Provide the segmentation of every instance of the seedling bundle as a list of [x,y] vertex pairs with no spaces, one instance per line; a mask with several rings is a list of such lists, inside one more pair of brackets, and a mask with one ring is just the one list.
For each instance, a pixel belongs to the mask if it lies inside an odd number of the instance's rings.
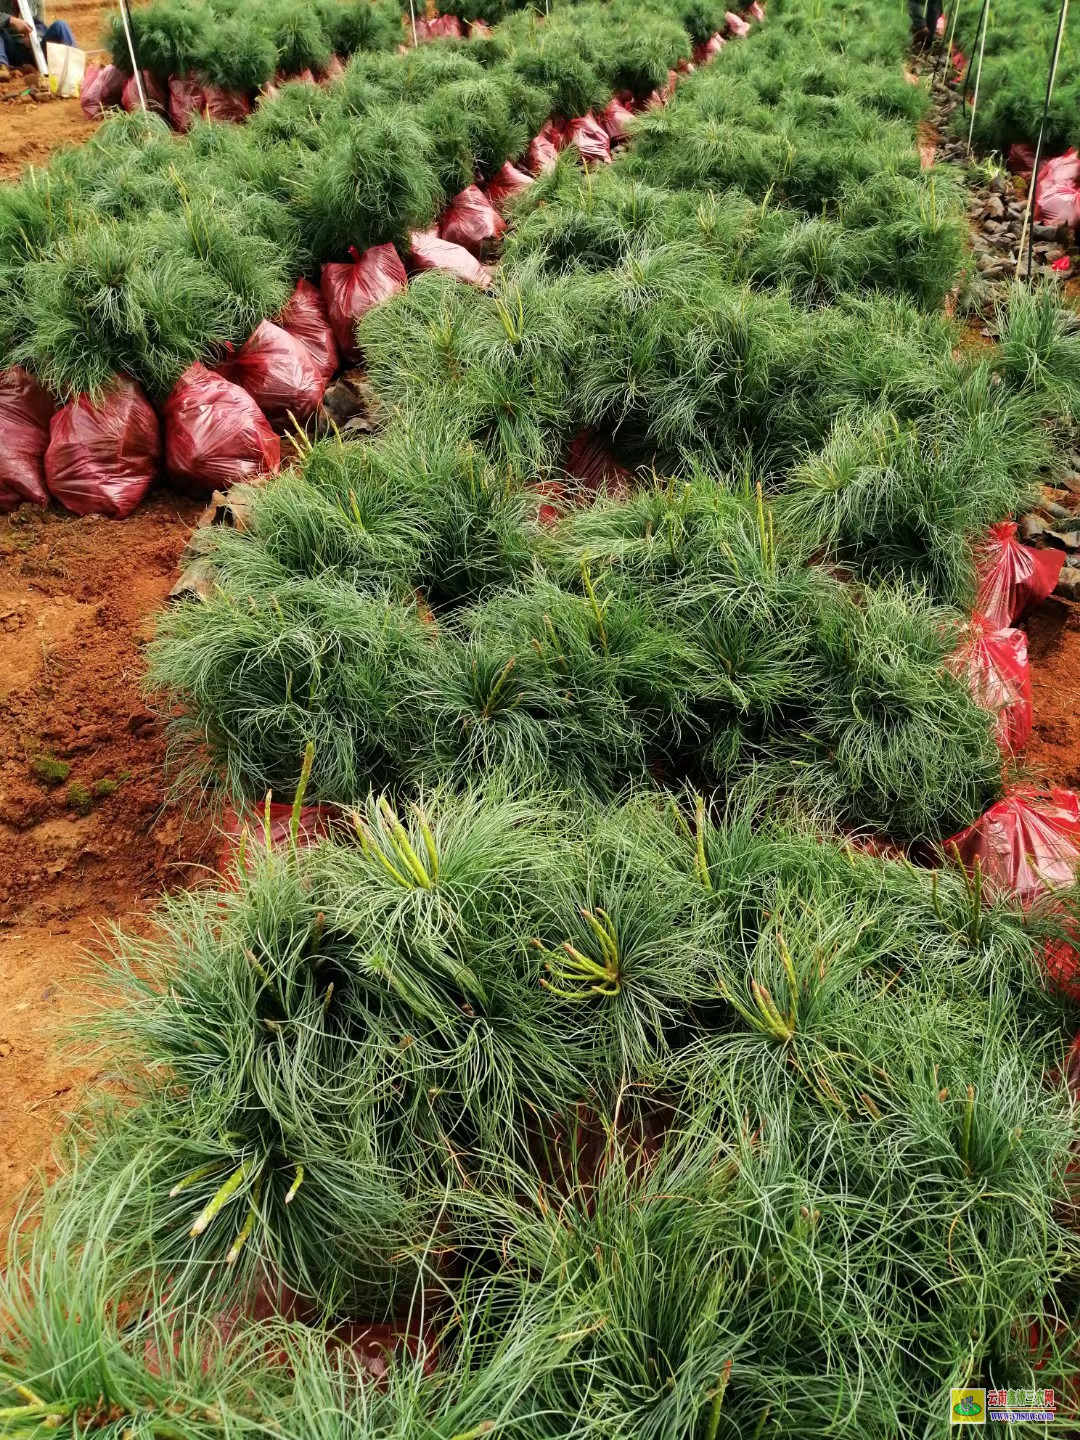
[[[382,289],[356,326],[327,337],[307,287],[294,298],[318,347],[356,344],[374,396],[372,439],[307,442],[300,463],[233,496],[245,525],[199,537],[210,591],[163,616],[151,660],[185,766],[239,811],[219,884],[168,900],[153,939],[117,938],[95,1031],[137,1092],[81,1116],[70,1168],[17,1238],[0,1307],[12,1324],[0,1354],[0,1424],[30,1433],[655,1440],[938,1434],[952,1386],[1057,1384],[1065,1405],[1075,1365],[1077,1247],[1069,1188],[1076,1134],[1066,1055],[1076,900],[1039,879],[1020,901],[976,864],[928,869],[868,851],[867,831],[928,853],[1002,796],[1005,701],[973,693],[961,625],[975,604],[995,637],[1046,587],[1006,526],[1076,413],[1076,340],[1046,295],[1015,299],[998,345],[971,356],[938,308],[963,266],[958,200],[942,177],[920,173],[912,139],[923,96],[898,76],[905,16],[780,5],[759,32],[703,53],[724,15],[617,3],[510,17],[488,37],[355,61],[334,87],[288,86],[243,128],[197,124],[185,142],[142,120],[110,122],[92,160],[63,159],[10,203],[44,227],[38,274],[56,273],[90,175],[105,194],[104,149],[126,153],[152,208],[115,215],[126,236],[198,219],[195,270],[250,282],[236,343],[281,308],[300,272]],[[416,270],[417,237],[475,182],[500,203],[507,231],[485,238],[486,285]],[[602,114],[620,131],[611,165],[586,155]],[[26,308],[19,353],[45,374]],[[188,336],[181,371],[221,342]],[[253,223],[278,268],[254,262]],[[177,394],[167,366],[147,389]]]

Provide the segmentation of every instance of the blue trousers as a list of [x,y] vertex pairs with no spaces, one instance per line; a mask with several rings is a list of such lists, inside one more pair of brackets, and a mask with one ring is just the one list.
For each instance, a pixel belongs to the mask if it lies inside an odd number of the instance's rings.
[[[24,36],[12,30],[7,25],[0,25],[0,64],[17,67],[34,63],[32,49]],[[47,28],[41,20],[34,23],[43,48],[49,42],[73,46],[75,39],[70,26],[62,20],[55,20]]]

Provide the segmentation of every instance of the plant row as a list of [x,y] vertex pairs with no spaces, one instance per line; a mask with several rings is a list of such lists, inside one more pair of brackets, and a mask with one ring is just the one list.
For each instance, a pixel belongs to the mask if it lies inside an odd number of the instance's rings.
[[[150,4],[134,7],[130,13],[132,44],[139,67],[159,81],[194,74],[229,91],[253,94],[278,74],[325,73],[334,55],[343,59],[359,51],[391,51],[405,39],[399,7],[390,0],[323,0],[315,5],[300,7],[269,0],[241,6],[232,0],[151,0]],[[113,64],[126,75],[132,74],[131,56],[120,16],[109,17],[105,38]]]
[[[1022,4],[1015,0],[991,5],[985,27],[985,55],[974,120],[973,141],[978,147],[1006,153],[1014,143],[1035,145],[1040,131],[1060,8],[1056,0],[1039,0],[1034,4]],[[1047,118],[1044,155],[1056,155],[1080,141],[1080,70],[1067,32]],[[978,51],[975,45],[982,7],[972,7],[957,18],[957,35],[971,59],[966,89],[969,97],[973,94]],[[961,118],[965,135],[971,119],[967,112]]]
[[[568,14],[559,30],[534,16],[515,17],[489,41],[437,42],[406,54],[357,55],[339,83],[326,90],[305,83],[288,86],[241,128],[199,121],[183,140],[144,114],[108,121],[88,145],[68,151],[0,196],[0,263],[10,301],[0,322],[4,350],[60,395],[99,394],[115,374],[126,374],[162,398],[192,361],[210,358],[226,343],[243,343],[259,321],[278,314],[296,278],[326,260],[344,260],[350,248],[395,242],[405,249],[410,231],[429,227],[447,199],[519,154],[553,110],[571,116],[607,99],[624,69],[633,26],[615,9]],[[691,36],[674,18],[658,17],[636,41],[644,95],[665,79],[677,56],[691,53]]]
[[[164,619],[152,670],[203,780],[222,775],[236,797],[293,789],[307,742],[315,742],[314,795],[353,804],[372,784],[414,793],[426,783],[455,783],[479,766],[577,783],[603,794],[649,775],[725,787],[765,762],[848,824],[936,842],[973,819],[1001,790],[991,719],[942,665],[957,635],[932,602],[971,606],[974,545],[1020,504],[1053,451],[1046,418],[1075,412],[1078,344],[1047,295],[1015,298],[999,349],[961,353],[953,324],[891,297],[834,286],[831,305],[731,276],[742,246],[753,255],[761,233],[739,224],[763,186],[755,168],[733,189],[740,148],[715,148],[704,168],[678,136],[712,132],[706,117],[718,99],[737,97],[752,52],[808,89],[843,92],[844,62],[806,68],[781,30],[685,81],[662,113],[634,122],[631,145],[608,170],[584,173],[566,157],[520,196],[491,295],[430,275],[366,313],[357,337],[389,428],[372,443],[319,446],[301,468],[251,495],[246,533],[210,536],[204,548],[218,588],[210,601],[187,601]],[[833,222],[795,207],[823,208],[840,161],[785,171],[784,220],[809,227]],[[792,82],[776,91],[774,129],[789,134],[801,97]],[[700,175],[728,165],[721,197]],[[580,464],[581,450],[602,440],[599,467]],[[863,152],[820,148],[857,170]],[[858,93],[883,93],[884,79],[860,76]],[[954,221],[946,206],[940,219],[946,250]],[[579,512],[598,490],[616,493]]]
[[1036,952],[1056,932],[1047,914],[991,903],[957,871],[935,875],[856,853],[800,822],[764,816],[760,795],[715,816],[692,797],[596,809],[582,797],[490,789],[397,810],[372,794],[337,841],[269,851],[254,834],[242,845],[230,885],[170,900],[152,940],[125,939],[112,958],[100,1034],[136,1088],[123,1105],[83,1116],[78,1163],[16,1247],[5,1278],[0,1380],[4,1421],[19,1434],[401,1436],[734,1438],[751,1432],[764,1413],[773,1436],[934,1434],[952,1385],[1058,1385],[1068,1371],[1078,1242],[1062,1224],[1075,1127],[1062,1076],[1061,1008],[1040,982]]

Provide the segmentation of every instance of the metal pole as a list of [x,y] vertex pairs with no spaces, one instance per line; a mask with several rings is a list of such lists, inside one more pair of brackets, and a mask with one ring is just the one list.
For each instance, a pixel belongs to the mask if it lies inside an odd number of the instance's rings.
[[974,90],[972,97],[972,104],[967,143],[968,152],[971,153],[972,147],[973,129],[975,121],[984,56],[986,34],[989,22],[989,0],[985,0],[985,20],[980,41]]
[[1019,279],[1023,258],[1024,241],[1028,239],[1028,253],[1027,280],[1030,284],[1033,267],[1033,246],[1034,206],[1046,127],[1062,45],[1069,0],[1062,0],[1056,37],[1049,73],[1044,107],[1037,144],[1030,188],[1026,204],[1014,279]]
[[140,72],[134,48],[127,9],[126,0],[119,0],[119,4],[125,36],[131,60],[136,87],[141,107],[144,112],[148,109]]
[[[980,48],[980,44],[984,44],[985,29],[988,22],[989,0],[984,0],[973,44],[972,55]],[[972,67],[970,62],[965,72],[961,98],[962,102],[962,113],[966,113],[968,90],[972,72]]]

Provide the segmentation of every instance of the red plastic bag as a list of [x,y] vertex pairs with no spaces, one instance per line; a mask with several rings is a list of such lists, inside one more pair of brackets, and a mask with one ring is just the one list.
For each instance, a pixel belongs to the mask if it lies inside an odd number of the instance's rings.
[[440,238],[435,230],[415,231],[410,235],[409,262],[413,269],[419,272],[432,270],[445,271],[466,282],[485,288],[491,284],[491,272],[468,251],[461,246]]
[[1041,163],[1036,188],[1034,213],[1036,222],[1056,226],[1072,226],[1080,223],[1080,155],[1071,148],[1062,155]]
[[59,410],[51,418],[49,443],[44,462],[46,487],[55,500],[79,515],[100,514],[117,518],[126,518],[145,496],[159,469],[161,454],[161,430],[156,414],[139,386],[129,379],[121,377],[97,406],[84,395]]
[[555,166],[561,145],[562,135],[553,125],[551,121],[547,121],[537,136],[530,141],[522,163],[524,168],[534,176],[551,171]]
[[168,82],[168,111],[170,120],[176,129],[182,133],[186,133],[197,118],[202,114],[205,103],[206,87],[192,75],[184,76],[171,76]]
[[998,717],[997,737],[999,745],[1005,754],[1018,754],[1030,737],[1033,723],[1031,673],[1028,659],[1027,638],[1023,632],[1012,628],[994,629],[975,616],[964,644],[954,658],[955,673],[967,675],[976,703]]
[[171,476],[199,490],[224,489],[278,468],[280,461],[280,443],[254,399],[245,390],[204,367],[196,362],[183,374],[164,405],[166,467]]
[[505,162],[494,174],[487,183],[486,194],[489,201],[500,214],[504,212],[507,203],[533,183],[533,178],[522,170],[518,169],[509,162]]
[[763,5],[757,0],[753,0],[746,13],[754,20],[760,23],[765,20],[765,11]]
[[305,345],[325,385],[334,377],[339,365],[338,348],[319,288],[305,279],[300,279],[288,303],[277,319],[278,325]]
[[497,248],[506,226],[501,216],[478,187],[472,184],[452,199],[440,218],[437,229],[440,238],[463,247],[478,259],[490,257]]
[[750,32],[750,25],[738,15],[730,11],[725,13],[725,21],[729,34],[735,38],[745,38]]
[[1053,549],[1036,550],[1016,540],[1017,526],[1012,520],[992,526],[987,540],[977,553],[976,560],[979,584],[975,610],[997,629],[1007,628],[1034,606],[1038,605],[1053,592],[1064,564],[1065,552]]
[[262,321],[249,338],[230,358],[215,367],[221,376],[244,389],[255,401],[273,426],[283,428],[291,424],[291,417],[302,426],[320,405],[326,384],[314,360],[302,341],[271,321]]
[[471,40],[492,38],[493,33],[491,27],[486,23],[480,20],[468,21],[468,38]]
[[1035,148],[1027,143],[1015,143],[1009,146],[1006,164],[1010,173],[1022,176],[1030,177],[1033,172],[1035,160]]
[[125,81],[124,73],[114,65],[110,64],[103,67],[88,66],[80,89],[80,106],[87,119],[93,120],[102,119],[107,109],[121,107]]
[[610,141],[607,133],[590,109],[585,116],[572,119],[567,125],[565,131],[565,148],[576,148],[585,162],[611,163]]
[[345,73],[345,67],[340,58],[335,54],[331,58],[327,66],[318,79],[318,83],[323,86],[328,85],[341,78]]
[[693,54],[694,61],[698,66],[711,64],[724,48],[726,42],[721,32],[716,32],[705,42],[695,47]]
[[533,486],[534,493],[540,497],[536,515],[537,522],[546,527],[554,526],[565,512],[567,500],[566,487],[558,481],[540,481]]
[[674,96],[675,90],[679,77],[677,71],[669,70],[668,79],[664,86],[653,91],[647,99],[644,108],[650,110],[666,106]]
[[372,307],[405,289],[408,276],[393,244],[386,244],[370,248],[362,255],[354,248],[350,248],[351,262],[330,263],[323,266],[321,277],[321,291],[331,326],[344,362],[356,361],[360,353],[356,340],[356,324]]
[[628,122],[633,119],[633,112],[617,98],[613,98],[602,111],[599,117],[599,122],[612,143],[625,139],[629,137]]
[[[464,38],[465,32],[461,20],[455,16],[437,16],[432,19],[417,19],[415,23],[416,41],[417,45],[444,38]],[[411,36],[411,25],[408,30]]]
[[[167,86],[151,72],[144,70],[141,75],[147,110],[167,117],[169,112],[169,94]],[[124,110],[133,113],[142,108],[134,75],[130,76],[124,83],[121,96],[121,103]]]
[[978,861],[987,895],[1012,894],[1027,903],[1050,891],[1073,885],[1080,870],[1080,801],[1074,792],[1056,789],[1047,792],[1020,787],[995,804],[971,826],[945,842],[946,853],[958,857],[965,867],[973,871]]
[[[266,805],[254,805],[240,815],[231,806],[227,808],[221,824],[222,841],[218,853],[218,869],[223,874],[231,870],[239,854],[242,837],[246,834],[245,849],[249,855],[254,848],[266,846]],[[308,846],[330,834],[333,824],[342,814],[335,806],[316,804],[300,807],[297,845]],[[271,848],[281,848],[288,843],[291,832],[293,804],[273,801],[269,808],[269,839]]]
[[21,367],[16,366],[0,371],[0,513],[6,513],[25,501],[46,506],[49,498],[45,483],[44,457],[49,444],[51,418],[55,409],[52,397]]
[[608,445],[590,430],[582,430],[569,445],[564,466],[566,473],[595,495],[602,494],[624,499],[630,494],[632,477],[630,472],[616,460]]

